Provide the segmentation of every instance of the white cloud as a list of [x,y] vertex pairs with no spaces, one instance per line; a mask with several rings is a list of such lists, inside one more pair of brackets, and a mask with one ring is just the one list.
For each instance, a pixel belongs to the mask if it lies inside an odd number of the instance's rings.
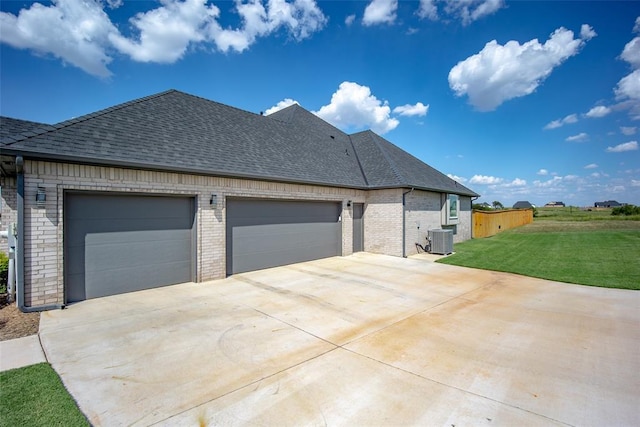
[[584,167],[584,169],[594,169],[598,168],[598,165],[594,163],[590,164],[589,164]]
[[438,20],[440,16],[438,12],[437,3],[444,4],[444,13],[450,17],[461,20],[463,25],[468,25],[473,22],[484,17],[495,13],[506,5],[504,0],[446,0],[442,1],[434,0],[420,0],[420,5],[416,15],[423,19]]
[[547,130],[561,127],[566,124],[569,124],[576,123],[578,120],[577,114],[570,114],[562,119],[554,120],[546,125],[543,129]]
[[283,109],[292,105],[297,104],[299,105],[298,101],[294,100],[290,98],[285,98],[285,99],[277,103],[275,106],[271,107],[264,112],[265,115],[269,115]]
[[537,180],[533,182],[533,183],[535,187],[540,187],[544,188],[553,187],[558,185],[563,182],[563,178],[558,176],[556,176],[551,179],[546,181],[541,181]]
[[517,178],[514,179],[514,180],[509,183],[505,184],[506,187],[522,187],[527,185],[527,181],[523,179]]
[[540,169],[537,173],[537,175],[545,176],[549,174],[548,170],[546,169]]
[[62,0],[54,1],[52,5],[46,7],[39,3],[33,3],[29,9],[22,9],[17,16],[0,11],[0,41],[19,49],[29,49],[41,54],[50,54],[90,74],[101,77],[109,77],[111,73],[106,66],[113,60],[107,52],[109,34],[118,33],[101,6],[97,1]]
[[[621,59],[629,63],[633,70],[632,72],[621,79],[614,88],[614,92],[617,100],[621,101],[619,107],[630,110],[631,117],[635,120],[640,119],[640,37],[636,37],[629,41],[625,46],[620,56]],[[637,16],[633,30],[636,33],[640,32],[640,17]]]
[[379,24],[389,24],[394,22],[396,18],[396,13],[398,5],[398,0],[372,0],[370,4],[367,5],[364,12],[363,23],[364,25],[369,26]]
[[629,127],[621,126],[620,129],[621,133],[628,136],[633,135],[636,133],[637,129],[637,127]]
[[139,39],[135,40],[124,36],[119,33],[110,33],[110,40],[119,51],[128,55],[135,61],[144,62],[173,63],[182,57],[190,44],[204,41],[206,37],[207,26],[215,25],[215,20],[219,14],[219,9],[215,5],[208,6],[201,0],[188,0],[181,2],[163,0],[160,7],[143,13],[139,13],[129,20],[131,24],[139,34]]
[[596,36],[597,36],[597,34],[593,29],[592,27],[586,24],[582,24],[580,34],[580,38],[585,41],[587,41],[591,39]]
[[635,180],[633,179],[630,181],[630,185],[633,187],[640,187],[640,180]]
[[619,81],[615,89],[616,99],[625,99],[640,100],[640,69],[634,71],[630,74],[624,77]]
[[576,135],[570,136],[565,139],[568,142],[583,142],[587,140],[588,140],[588,134],[583,132]]
[[424,19],[437,20],[438,18],[438,12],[437,7],[435,3],[436,0],[420,0],[419,10],[416,12],[419,17]]
[[237,12],[243,20],[243,27],[235,29],[223,29],[217,21],[211,23],[207,29],[207,35],[209,40],[213,41],[219,50],[226,52],[232,49],[238,52],[242,52],[255,42],[258,37],[266,36],[283,28],[287,29],[290,36],[299,41],[309,37],[314,33],[322,29],[327,24],[327,19],[319,8],[314,0],[296,0],[289,2],[282,0],[269,0],[264,7],[262,0],[251,0],[247,3],[237,0],[235,1]]
[[448,177],[460,183],[464,184],[467,180],[466,178],[451,174],[447,174]]
[[570,57],[576,55],[585,44],[585,40],[573,37],[573,32],[561,27],[554,31],[543,45],[536,38],[522,44],[512,40],[501,46],[496,40],[489,41],[480,52],[460,62],[451,69],[448,77],[450,86],[457,96],[468,95],[470,103],[480,111],[492,111],[507,100],[531,94],[551,73],[554,69]]
[[391,110],[386,101],[382,102],[372,95],[369,87],[360,85],[356,83],[346,81],[341,83],[338,89],[332,96],[330,104],[321,107],[315,114],[337,127],[341,128],[348,127],[365,128],[369,127],[376,133],[383,134],[396,128],[400,122],[397,119],[390,117]]
[[114,9],[118,8],[123,5],[124,1],[122,0],[106,0],[106,2],[109,8]]
[[419,102],[414,105],[407,104],[402,106],[395,107],[392,112],[403,116],[425,116],[429,109],[429,105],[425,105]]
[[501,178],[490,176],[479,175],[475,175],[470,179],[469,183],[472,184],[493,185],[503,183],[503,179]]
[[348,15],[345,19],[345,24],[348,26],[352,25],[355,20],[356,16],[355,14],[351,14],[353,15]]
[[603,117],[607,115],[612,112],[611,108],[603,106],[598,106],[591,108],[585,115],[586,117],[593,118],[599,118]]
[[621,52],[620,58],[632,65],[633,68],[640,68],[640,37],[635,37],[629,42],[625,46],[622,53]]
[[617,153],[622,152],[633,151],[638,150],[638,142],[636,141],[631,141],[629,142],[620,144],[613,147],[609,146],[606,150],[606,152],[612,152]]
[[0,41],[20,49],[29,49],[41,54],[51,54],[95,76],[106,77],[112,75],[107,66],[112,60],[113,53],[117,52],[127,55],[135,61],[148,62],[172,63],[182,58],[190,47],[213,43],[218,50],[226,52],[232,49],[240,53],[255,42],[258,37],[268,35],[284,28],[290,37],[299,41],[322,29],[328,20],[313,0],[269,0],[264,7],[262,0],[234,1],[235,8],[242,21],[242,27],[234,29],[222,28],[218,22],[220,10],[206,0],[160,0],[160,6],[136,15],[129,20],[133,33],[132,37],[125,35],[116,28],[104,11],[104,7],[116,8],[122,4],[122,0],[53,0],[53,5],[46,7],[36,2],[28,9],[22,9],[17,16],[0,11]]

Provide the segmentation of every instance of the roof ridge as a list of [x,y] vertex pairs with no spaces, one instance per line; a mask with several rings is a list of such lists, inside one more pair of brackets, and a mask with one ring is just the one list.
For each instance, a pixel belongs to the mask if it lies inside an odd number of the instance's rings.
[[347,137],[352,148],[357,162],[362,175],[366,186],[369,187],[369,183],[365,172],[361,162],[359,156],[352,139],[352,135],[347,133]]
[[3,146],[8,146],[18,142],[21,142],[36,136],[40,136],[44,134],[68,127],[75,124],[84,122],[90,119],[102,116],[111,112],[115,111],[153,99],[175,92],[178,93],[180,92],[174,89],[170,89],[168,90],[129,101],[91,113],[75,118],[69,119],[52,125],[48,125],[48,129],[37,129],[30,131],[20,133],[18,138],[11,138],[15,140],[4,143]]
[[404,177],[400,172],[395,164],[391,159],[389,155],[377,139],[384,139],[378,135],[374,132],[370,130],[365,131],[371,135],[373,135],[377,138],[371,138],[376,145],[389,165],[392,171],[401,184],[406,184],[407,180]]

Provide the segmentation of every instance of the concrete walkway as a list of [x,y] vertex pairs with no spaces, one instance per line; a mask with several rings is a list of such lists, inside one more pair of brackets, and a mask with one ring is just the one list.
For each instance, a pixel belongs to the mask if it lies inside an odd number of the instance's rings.
[[42,313],[40,334],[48,359],[93,425],[331,425],[456,425],[576,425],[640,425],[640,292],[570,285],[507,274],[454,267],[430,262],[360,253],[349,257],[328,259],[236,275],[224,280],[201,284],[186,284],[81,302],[65,310]]
[[0,372],[40,363],[46,361],[40,342],[38,335],[33,335],[25,337],[4,341],[0,341]]

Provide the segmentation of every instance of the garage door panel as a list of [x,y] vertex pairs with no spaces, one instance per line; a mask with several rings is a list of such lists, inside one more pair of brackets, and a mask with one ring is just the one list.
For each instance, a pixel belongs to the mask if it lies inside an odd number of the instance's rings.
[[[86,299],[95,298],[142,290],[155,288],[185,282],[184,275],[188,273],[191,267],[189,262],[181,262],[183,263],[159,264],[122,268],[115,270],[109,272],[111,282],[108,287],[103,286],[103,282],[99,279],[92,279],[90,275],[86,280]],[[159,267],[166,270],[161,280],[157,280],[152,283],[147,282],[148,277],[154,275]]]
[[[297,248],[318,246],[323,247],[334,244],[339,236],[334,224],[318,223],[313,224],[307,224],[270,225],[238,227],[234,230],[233,241],[233,246],[243,253],[261,253],[278,248],[293,250]],[[273,235],[281,237],[275,241]]]
[[[91,243],[92,240],[98,239],[102,236],[87,236],[87,247],[85,263],[87,271],[96,271],[115,270],[125,267],[133,267],[179,261],[190,261],[191,255],[191,240],[182,236],[175,240],[169,240],[149,238],[142,240],[116,240],[104,243],[103,242]],[[152,252],[148,249],[150,244],[157,245]]]
[[339,203],[331,202],[316,202],[248,200],[230,199],[227,203],[227,270],[228,274],[260,269],[340,255],[341,251],[341,226],[340,219],[341,207]]
[[195,211],[193,198],[111,194],[69,193],[65,195],[65,284],[68,302],[191,281],[194,273],[194,231]]

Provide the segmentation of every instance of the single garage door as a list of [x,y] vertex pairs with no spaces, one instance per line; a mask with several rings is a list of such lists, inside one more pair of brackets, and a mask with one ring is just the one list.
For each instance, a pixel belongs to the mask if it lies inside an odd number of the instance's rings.
[[226,270],[228,275],[243,272],[340,255],[341,251],[341,203],[321,202],[243,199],[227,199],[226,208]]
[[71,302],[191,281],[195,275],[195,257],[194,236],[195,200],[190,197],[168,197],[158,196],[68,192],[65,196],[64,217],[64,248],[66,301]]

